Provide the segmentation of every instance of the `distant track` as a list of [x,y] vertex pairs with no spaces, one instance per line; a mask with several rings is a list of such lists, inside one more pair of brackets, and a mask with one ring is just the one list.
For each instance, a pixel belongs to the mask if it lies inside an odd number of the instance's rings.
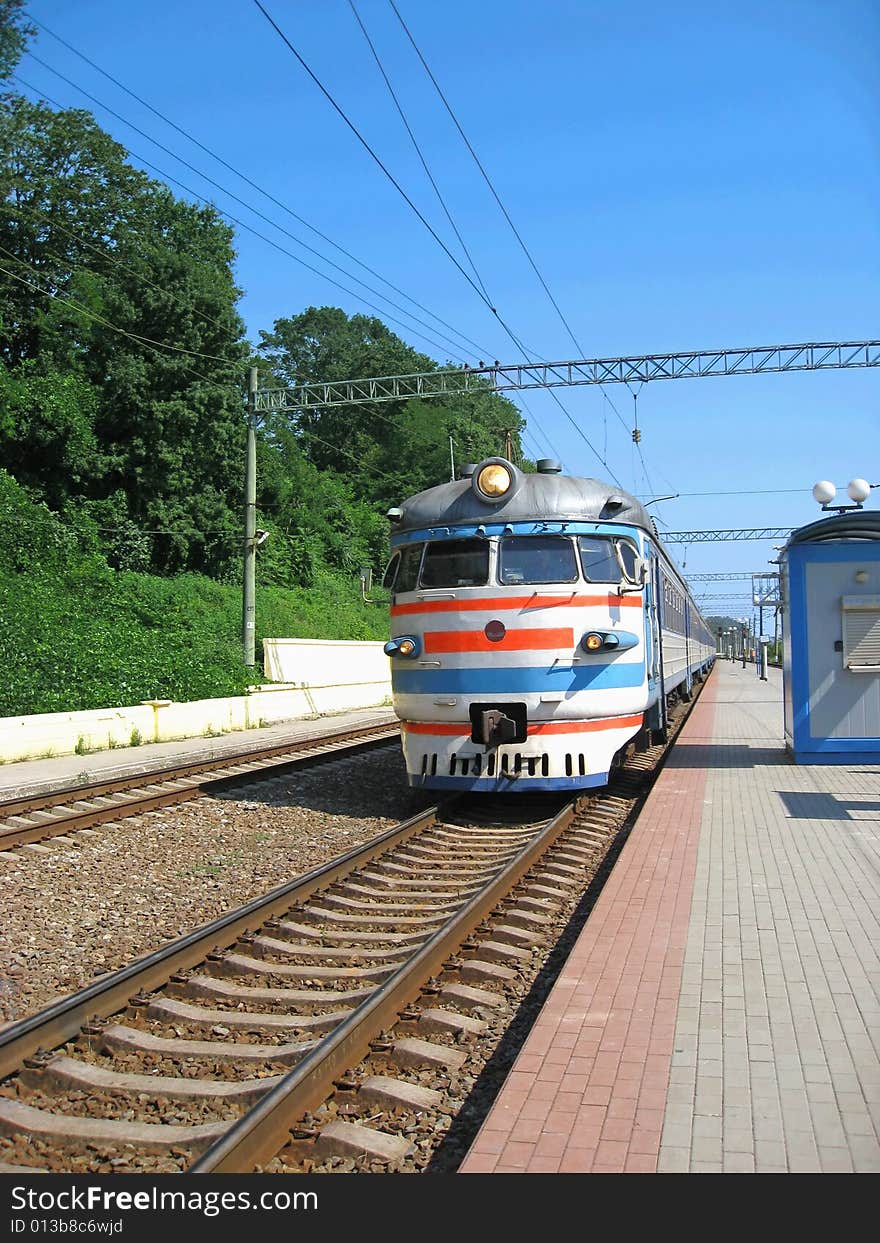
[[227,788],[236,783],[278,776],[287,769],[312,765],[380,747],[400,738],[397,725],[381,725],[266,747],[254,748],[223,757],[156,770],[145,770],[136,775],[0,802],[0,851],[9,850],[189,800]]

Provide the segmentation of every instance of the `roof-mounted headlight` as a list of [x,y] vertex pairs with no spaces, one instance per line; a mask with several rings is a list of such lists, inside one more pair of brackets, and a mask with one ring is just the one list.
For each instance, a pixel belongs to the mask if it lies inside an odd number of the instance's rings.
[[513,466],[503,459],[488,459],[479,465],[475,470],[472,477],[472,489],[481,500],[498,501],[508,495],[514,487],[515,475]]

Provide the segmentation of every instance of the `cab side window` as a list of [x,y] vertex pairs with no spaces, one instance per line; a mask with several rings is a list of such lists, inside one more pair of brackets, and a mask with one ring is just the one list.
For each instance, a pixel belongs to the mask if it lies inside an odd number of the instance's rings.
[[619,539],[617,543],[618,554],[625,578],[632,583],[640,583],[638,570],[639,558],[637,550],[633,544],[627,539]]
[[395,594],[413,591],[416,587],[420,565],[425,544],[418,543],[405,546],[400,552],[400,556],[393,588]]
[[383,588],[393,590],[395,580],[400,564],[400,554],[395,552],[387,566],[382,581]]
[[579,536],[578,545],[585,579],[589,582],[618,583],[622,574],[611,543],[608,539],[589,536]]

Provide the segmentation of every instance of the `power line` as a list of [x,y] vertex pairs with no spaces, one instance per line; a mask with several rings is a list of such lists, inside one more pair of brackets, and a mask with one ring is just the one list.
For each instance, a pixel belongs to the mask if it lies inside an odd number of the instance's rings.
[[[27,52],[30,57],[99,107],[193,172],[222,193],[226,195],[310,253],[364,287],[376,296],[394,306],[411,319],[434,332],[455,349],[461,349],[458,344],[394,302],[316,250],[290,231],[253,206],[129,120],[33,53]],[[382,315],[387,315],[385,311],[371,303],[355,292],[347,289],[291,252],[285,252],[315,274],[340,288]],[[42,94],[17,74],[10,75],[36,94]],[[430,338],[422,337],[442,354],[446,350]],[[409,325],[401,324],[408,331],[413,332]],[[201,201],[205,201],[202,195],[196,195]]]
[[[103,102],[81,87],[63,74],[56,70],[49,64],[38,57],[30,53],[33,59],[69,85],[78,91],[91,101],[125,124],[165,152],[173,158],[178,160],[198,175],[202,177],[212,185],[224,193],[228,193],[231,197],[271,225],[292,238],[296,242],[312,253],[317,254],[319,258],[326,258],[303,243],[295,236],[281,226],[253,208],[243,200],[202,172],[163,144],[158,141]],[[317,276],[328,281],[349,295],[364,303],[383,317],[389,319],[393,322],[397,323],[408,332],[413,332],[409,325],[403,324],[394,317],[387,314],[383,309],[376,306],[343,285],[326,274],[321,272],[308,263],[279,244],[272,239],[225,210],[216,205],[212,205],[219,213],[236,224],[248,231],[286,255]],[[153,169],[163,178],[182,188],[185,192],[204,204],[208,202],[204,197],[193,190],[178,179],[165,172],[150,161],[142,158],[135,153],[131,152],[133,156],[148,167]],[[47,96],[18,75],[11,75],[26,88],[38,96],[42,96],[48,99],[58,108],[63,108],[63,105]],[[557,396],[551,392],[551,396],[556,400],[572,423],[575,429],[583,438],[594,453],[596,451],[587,438],[565,409],[559,401]],[[133,339],[141,339],[145,344],[151,340],[147,338],[141,338],[136,334],[128,333],[124,330],[113,325],[108,321],[102,321],[109,327]],[[521,342],[507,329],[508,333],[514,341],[518,348],[524,353],[526,352]],[[80,310],[85,314],[89,314],[86,308],[80,307],[71,302],[70,305]],[[597,455],[609,471],[611,469],[598,452]],[[434,348],[438,348],[435,341],[425,338]],[[334,264],[329,260],[324,260],[339,270],[344,271],[344,269],[340,269],[338,265]],[[356,282],[365,286],[365,288],[372,288],[360,281],[355,277]],[[557,457],[561,455],[555,450],[551,444],[551,450],[555,453]],[[46,294],[49,292],[35,287],[40,292]],[[391,301],[383,295],[377,294],[386,301]],[[416,318],[417,322],[424,323],[415,317],[410,315],[410,318]],[[115,82],[117,81],[109,75],[105,75]],[[538,426],[537,421],[532,414],[533,421]],[[132,91],[128,93],[139,99]],[[161,347],[163,343],[154,343]],[[175,349],[180,347],[163,347]],[[420,336],[423,335],[416,332],[415,335]],[[454,342],[449,341],[449,344],[455,345]],[[503,323],[498,317],[503,326],[507,328]],[[89,59],[83,56],[83,59],[87,60]],[[168,123],[173,125],[174,123],[169,121]],[[157,110],[150,108],[154,112]],[[121,88],[127,90],[127,88],[123,87]],[[16,255],[12,257],[17,259]],[[157,113],[160,117],[162,114]],[[162,119],[167,120],[164,116]],[[407,311],[403,313],[409,314]],[[103,73],[103,70],[98,70]],[[370,292],[377,292],[372,290]],[[150,107],[150,105],[144,105]],[[175,128],[181,128],[176,126]],[[65,299],[60,300],[65,301]]]
[[[436,181],[391,82],[380,57],[353,0],[348,0],[355,18],[362,32],[403,124],[438,200],[454,232],[487,299],[490,297],[474,260],[459,230]],[[518,338],[514,335],[504,320],[498,315],[499,322],[507,334],[525,355],[529,353]],[[552,445],[547,434],[538,422],[533,413],[529,411],[531,418],[558,458],[560,454]]]
[[[37,291],[49,296],[58,298],[61,302],[68,302],[74,309],[78,310],[94,319],[97,319],[104,324],[114,330],[132,339],[140,341],[146,344],[150,343],[151,339],[138,334],[131,333],[113,324],[109,321],[97,316],[88,309],[75,302],[62,298],[56,294],[52,294],[50,291],[42,289],[38,286],[32,285],[28,282],[24,281],[23,283],[28,284]],[[265,237],[265,236],[230,214],[222,211],[222,209],[217,208],[218,211],[225,216],[262,239],[283,253],[294,259],[296,262],[305,263],[270,238]],[[207,202],[204,199],[182,183],[148,161],[143,159],[139,156],[134,156],[139,160],[159,173],[159,175],[171,181],[175,184],[181,186],[187,193],[191,194],[203,202]],[[4,247],[0,246],[0,250],[2,250],[17,262],[26,267],[29,271],[33,272],[34,270],[22,260]],[[379,418],[393,427],[398,427],[393,419],[386,416],[379,410],[375,410],[374,414]],[[308,432],[304,429],[300,428],[302,434],[317,440],[321,443],[332,449],[335,448],[327,442],[322,440],[314,434]],[[178,350],[182,352],[192,352],[190,351],[182,351],[182,347],[167,346],[159,342],[152,342],[153,346],[158,346],[165,349]],[[19,81],[29,89],[36,92],[36,89],[16,75],[12,75]],[[217,356],[202,354],[197,355],[199,356],[223,362],[227,362],[228,360],[219,359]],[[200,373],[190,371],[190,373],[204,379],[208,382],[207,377],[201,376]],[[316,272],[317,275],[323,275],[310,267],[307,263],[306,265],[309,269]],[[69,232],[71,236],[78,236],[67,229],[63,231]],[[381,314],[386,314],[376,307],[372,307]],[[14,273],[6,273],[20,280],[23,278],[15,277]],[[345,289],[345,286],[337,286],[347,292],[352,292]],[[326,276],[325,279],[331,280],[335,284],[339,284]],[[56,101],[52,100],[58,107],[62,107]],[[54,226],[55,221],[47,217]],[[388,476],[380,475],[381,478],[391,478]],[[105,252],[98,251],[96,252],[103,255]],[[54,255],[52,257],[58,259],[58,256]],[[355,457],[351,460],[359,461]],[[345,455],[350,457],[353,455],[347,454]],[[388,318],[393,319],[393,317],[385,316]],[[339,452],[346,452],[340,449]],[[10,203],[6,206],[12,206]],[[97,249],[92,246],[91,249]],[[0,269],[1,270],[6,271],[6,269]],[[400,322],[395,320],[392,322]],[[158,286],[153,287],[160,288]],[[373,305],[368,303],[367,305]],[[406,327],[406,325],[400,325]]]
[[492,313],[498,314],[490,301],[458,261],[422,213],[331,94],[318,78],[295,47],[267,11],[259,0],[254,0],[254,3],[331,105],[420,220],[444,252]]
[[468,249],[426,160],[378,53],[353,0],[347,1],[367,43],[404,126],[438,200],[481,288],[487,301],[492,301],[485,284]]
[[0,208],[42,219],[48,223],[52,230],[57,230],[67,235],[100,257],[134,276],[137,281],[148,285],[208,323],[226,333],[230,331],[229,327],[206,315],[196,307],[184,302],[164,286],[159,285],[121,260],[109,251],[95,246],[81,235],[61,224],[52,216],[33,207],[14,204],[7,199],[0,204]]
[[[156,108],[71,44],[59,36],[43,23],[33,19],[35,24],[141,105],[259,193],[332,247],[442,325],[480,352],[482,348],[439,316],[335,241],[245,174]],[[365,287],[393,305],[398,305],[366,284]],[[346,272],[351,278],[361,283],[353,274]],[[405,315],[410,313],[398,307]],[[332,263],[324,255],[325,262]]]
[[[175,185],[202,204],[209,206],[222,216],[258,238],[330,284],[341,290],[357,301],[375,311],[386,320],[399,326],[412,335],[426,341],[441,354],[445,352],[444,348],[432,339],[425,336],[379,307],[313,266],[274,240],[218,205],[214,204],[180,180],[159,167],[149,160],[128,148],[129,155],[158,174],[162,179]],[[29,83],[17,74],[11,74],[12,78],[34,94],[63,110],[65,106]],[[174,153],[156,143],[176,160]],[[151,142],[155,142],[148,135],[144,135]],[[122,118],[124,124],[130,124]],[[198,176],[203,175],[196,170]]]
[[679,493],[678,496],[683,498],[700,497],[733,496],[775,494],[792,494],[797,493],[806,494],[807,488],[801,487],[799,488],[775,489],[758,489],[723,491],[685,492]]
[[[584,352],[566,318],[538,267],[529,249],[514,223],[470,141],[402,16],[393,0],[389,0],[390,5],[445,108],[478,168],[492,195],[505,218],[522,250],[575,346],[583,357]],[[603,398],[612,409],[627,432],[630,430],[612,401],[600,386]],[[600,460],[607,466],[600,455]]]
[[[291,42],[266,10],[259,0],[253,0],[263,15],[324,95],[334,109],[342,118],[394,186],[481,299],[493,313],[514,341],[517,341],[499,315],[487,294],[477,286],[460,264],[409,196],[403,189],[380,158],[330,93],[320,81]],[[572,419],[575,429],[580,431]],[[561,405],[555,394],[554,399]]]
[[[156,341],[143,335],[134,333],[122,328],[80,304],[42,287],[0,266],[1,272],[37,292],[60,302],[117,333],[137,342],[157,353],[161,350],[214,360],[217,356],[201,354],[179,347]],[[29,271],[33,272],[32,268],[0,244],[0,250]],[[218,382],[185,366],[188,373],[210,384]],[[240,374],[240,369],[225,362],[225,369]]]

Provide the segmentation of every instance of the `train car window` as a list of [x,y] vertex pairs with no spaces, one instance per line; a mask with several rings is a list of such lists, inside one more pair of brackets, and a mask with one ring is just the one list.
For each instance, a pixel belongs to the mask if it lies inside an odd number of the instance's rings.
[[424,588],[482,586],[488,584],[489,568],[489,544],[487,540],[474,538],[431,542],[427,546],[420,584]]
[[513,536],[500,540],[499,582],[504,585],[576,582],[579,577],[573,544],[570,539],[560,536]]
[[582,536],[577,539],[585,579],[589,582],[615,583],[620,581],[620,569],[610,540],[600,537]]
[[424,544],[419,543],[406,546],[401,550],[399,564],[393,589],[396,594],[415,590],[418,579],[418,575]]

